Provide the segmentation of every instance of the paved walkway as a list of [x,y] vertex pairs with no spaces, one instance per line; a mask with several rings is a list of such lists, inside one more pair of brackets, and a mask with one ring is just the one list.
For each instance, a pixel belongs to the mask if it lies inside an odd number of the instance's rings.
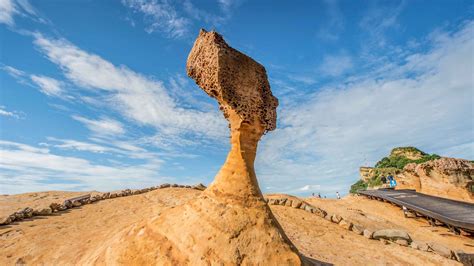
[[400,206],[404,206],[408,209],[453,227],[465,230],[465,231],[474,232],[474,204],[465,202],[452,200],[444,198],[419,193],[413,190],[404,190],[381,189],[377,190],[370,190],[360,191],[357,193],[367,196],[385,200]]

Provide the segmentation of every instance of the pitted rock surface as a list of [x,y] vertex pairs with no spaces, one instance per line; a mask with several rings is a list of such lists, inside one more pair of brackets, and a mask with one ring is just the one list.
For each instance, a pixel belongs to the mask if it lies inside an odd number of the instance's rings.
[[188,58],[187,65],[187,74],[210,96],[217,100],[224,115],[228,120],[230,108],[236,112],[244,122],[253,124],[258,118],[265,131],[270,131],[276,129],[276,108],[278,105],[278,100],[272,95],[265,68],[260,64],[251,58],[229,46],[218,32],[207,32],[202,29]]

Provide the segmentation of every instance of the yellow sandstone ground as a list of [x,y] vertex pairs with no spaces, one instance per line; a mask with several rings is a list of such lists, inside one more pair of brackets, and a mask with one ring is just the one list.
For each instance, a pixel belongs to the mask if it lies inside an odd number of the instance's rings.
[[[42,264],[73,265],[94,253],[118,233],[130,226],[159,215],[163,210],[182,204],[199,196],[201,191],[183,188],[168,188],[137,195],[106,200],[72,209],[52,216],[23,221],[0,227],[0,265],[13,265],[17,263],[25,263],[29,265]],[[272,205],[271,209],[288,236],[302,254],[317,261],[339,265],[461,265],[455,261],[446,259],[438,255],[392,244],[386,245],[379,241],[369,240],[311,213],[289,207]],[[458,248],[470,253],[474,253],[474,241],[464,236],[455,236],[442,227],[431,227],[424,221],[404,218],[400,209],[389,204],[351,196],[341,200],[317,199],[305,199],[310,203],[329,212],[338,214],[371,229],[388,228],[405,229],[416,240],[433,241],[454,249]],[[85,194],[84,193],[52,191],[52,192],[31,193],[7,196],[0,196],[1,213],[11,213],[21,207],[46,205],[54,200]]]

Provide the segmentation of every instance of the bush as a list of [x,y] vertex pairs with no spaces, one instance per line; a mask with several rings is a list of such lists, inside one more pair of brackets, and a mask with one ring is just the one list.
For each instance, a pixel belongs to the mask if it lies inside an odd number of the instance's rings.
[[426,154],[422,158],[415,160],[411,160],[405,157],[401,156],[396,156],[384,157],[383,159],[376,163],[375,168],[384,168],[393,167],[398,169],[402,169],[409,163],[413,163],[420,164],[428,161],[435,160],[441,158],[439,155],[434,154],[430,155]]
[[368,185],[362,180],[358,180],[357,182],[352,185],[350,189],[350,193],[354,194],[358,192],[359,190],[363,190],[367,189]]

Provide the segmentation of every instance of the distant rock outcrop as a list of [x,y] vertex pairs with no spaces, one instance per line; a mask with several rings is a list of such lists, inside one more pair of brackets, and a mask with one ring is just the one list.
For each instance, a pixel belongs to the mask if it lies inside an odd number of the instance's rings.
[[254,164],[258,141],[265,132],[276,129],[276,109],[278,102],[271,92],[264,67],[249,57],[230,47],[218,33],[201,30],[188,57],[187,66],[188,75],[210,96],[216,99],[229,124],[231,136],[231,149],[225,162],[211,185],[197,198],[183,205],[164,211],[161,215],[142,224],[134,226],[117,237],[108,249],[103,251],[92,262],[97,263],[146,265],[299,265],[303,263],[302,257],[281,228],[264,199],[258,185],[254,169]]
[[467,160],[443,157],[443,158],[419,164],[411,163],[406,165],[403,172],[397,175],[398,188],[406,188],[415,189],[419,192],[453,199],[474,202],[474,168],[473,163]]
[[356,194],[357,190],[384,187],[389,185],[381,183],[383,178],[391,175],[395,177],[398,189],[414,189],[422,193],[458,200],[474,202],[474,165],[471,161],[460,159],[441,157],[435,154],[430,155],[413,147],[399,147],[392,150],[389,156],[382,159],[373,167],[360,167],[360,180],[351,187],[351,192]]

